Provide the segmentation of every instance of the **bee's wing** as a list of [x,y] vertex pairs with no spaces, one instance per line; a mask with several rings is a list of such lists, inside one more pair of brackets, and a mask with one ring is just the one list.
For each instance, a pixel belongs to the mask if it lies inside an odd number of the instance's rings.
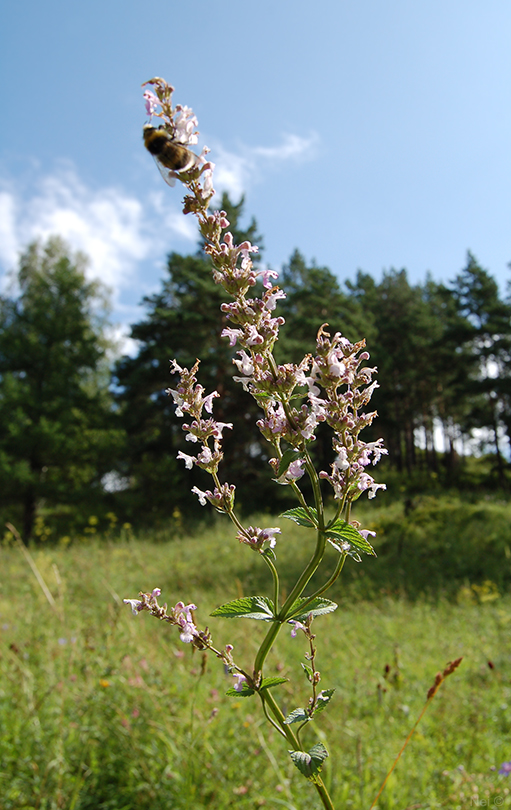
[[175,174],[161,163],[154,154],[153,157],[163,179],[169,186],[174,187],[176,180]]

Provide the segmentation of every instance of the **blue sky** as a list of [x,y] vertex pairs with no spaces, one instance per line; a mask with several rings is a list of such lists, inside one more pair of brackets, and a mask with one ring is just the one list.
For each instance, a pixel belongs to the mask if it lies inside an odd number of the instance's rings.
[[0,17],[0,59],[2,82],[0,157],[0,275],[15,267],[19,250],[33,237],[57,232],[91,256],[90,274],[108,283],[113,291],[114,319],[125,324],[141,318],[140,297],[158,288],[168,251],[194,252],[197,238],[194,222],[180,214],[181,189],[167,187],[142,145],[141,132],[145,119],[140,83],[158,74],[176,86],[175,101],[192,106],[198,117],[202,144],[209,145],[216,165],[215,188],[246,195],[246,212],[256,216],[266,247],[264,258],[277,270],[296,247],[346,280],[360,268],[378,278],[384,268],[407,268],[412,281],[422,282],[428,269],[436,279],[450,280],[464,265],[468,248],[505,288],[511,256],[511,8],[510,0],[380,0],[316,2],[281,0],[197,2],[112,0],[71,3],[67,0],[18,0],[4,5]]

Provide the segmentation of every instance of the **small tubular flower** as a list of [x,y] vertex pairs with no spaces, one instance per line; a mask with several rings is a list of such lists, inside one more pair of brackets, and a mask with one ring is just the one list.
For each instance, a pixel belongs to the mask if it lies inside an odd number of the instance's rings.
[[238,692],[239,692],[243,689],[243,685],[247,682],[247,678],[243,674],[236,672],[231,673],[236,680],[236,682],[234,685],[234,689]]
[[262,553],[265,542],[268,542],[270,548],[274,548],[276,544],[275,534],[281,534],[281,529],[277,527],[273,528],[267,528],[263,529],[256,527],[248,526],[245,530],[240,530],[237,534],[237,538],[240,542],[248,545],[254,550]]

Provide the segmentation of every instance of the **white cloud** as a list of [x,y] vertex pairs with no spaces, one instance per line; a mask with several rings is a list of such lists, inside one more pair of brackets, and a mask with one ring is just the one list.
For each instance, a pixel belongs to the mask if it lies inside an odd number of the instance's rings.
[[36,181],[35,186],[23,192],[6,187],[0,194],[0,263],[5,272],[16,266],[20,252],[29,242],[55,234],[65,239],[73,249],[83,251],[89,258],[88,277],[99,279],[114,291],[114,299],[118,299],[122,290],[134,286],[140,263],[161,261],[169,246],[169,234],[190,241],[190,249],[198,237],[192,223],[185,222],[178,203],[167,203],[163,194],[156,194],[144,201],[117,188],[91,189],[84,184],[73,169],[66,167]]
[[139,347],[139,342],[130,336],[130,328],[128,324],[115,324],[108,327],[106,331],[106,336],[112,346],[111,355],[112,359],[122,355],[128,355],[132,357],[137,355]]
[[221,146],[216,145],[214,150],[215,162],[214,184],[217,192],[226,191],[235,198],[239,198],[253,182],[258,181],[266,168],[275,169],[275,164],[281,165],[287,161],[304,162],[313,159],[317,156],[318,135],[314,133],[307,138],[296,135],[286,135],[281,144],[271,147],[256,146],[256,147],[241,146],[236,153],[228,151]]
[[[195,218],[182,215],[180,194],[169,195],[167,188],[155,178],[154,189],[140,197],[115,187],[91,188],[84,183],[72,165],[62,164],[45,176],[35,173],[29,183],[0,181],[0,284],[5,284],[8,272],[16,268],[19,256],[28,243],[38,238],[45,239],[52,235],[61,236],[75,250],[82,250],[89,258],[87,277],[100,280],[112,290],[114,313],[117,320],[133,322],[139,317],[140,311],[134,302],[157,288],[157,279],[163,267],[166,253],[171,249],[193,251],[197,243],[198,231]],[[291,161],[303,162],[314,157],[318,138],[314,134],[307,138],[294,135],[285,136],[280,144],[270,147],[241,147],[235,152],[225,150],[220,144],[214,148],[216,167],[214,181],[217,192],[226,191],[236,200],[255,182],[259,181],[264,172]]]

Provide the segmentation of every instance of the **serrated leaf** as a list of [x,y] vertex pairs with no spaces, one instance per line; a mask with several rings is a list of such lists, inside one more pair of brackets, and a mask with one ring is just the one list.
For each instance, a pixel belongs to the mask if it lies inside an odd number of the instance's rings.
[[317,696],[316,701],[316,705],[314,710],[314,714],[321,712],[324,710],[330,701],[336,689],[331,689],[329,690],[322,690]]
[[352,525],[345,521],[337,520],[333,525],[326,530],[327,537],[334,546],[338,548],[332,540],[342,540],[348,542],[353,546],[367,554],[377,556],[370,543]]
[[336,542],[331,538],[327,537],[327,541],[340,553],[346,554],[351,557],[354,561],[358,563],[362,562],[362,559],[356,549],[351,546],[350,545],[347,549],[343,548]]
[[290,725],[299,722],[305,722],[310,720],[309,716],[304,708],[298,708],[294,710],[285,718],[284,723]]
[[295,751],[289,751],[292,760],[303,775],[310,779],[320,772],[324,761],[328,756],[328,752],[322,743],[318,743],[311,748],[309,752]]
[[313,677],[313,669],[302,662],[301,665],[305,672],[307,678],[310,683],[312,683]]
[[[317,510],[311,506],[308,511],[302,507],[296,507],[281,514],[280,517],[284,517],[292,520],[299,525],[311,528],[317,528]],[[311,512],[312,518],[310,517],[309,512]]]
[[251,596],[237,599],[227,603],[215,609],[210,615],[214,617],[233,618],[248,618],[268,621],[274,619],[274,608],[273,603],[268,597],[260,596]]
[[277,478],[281,476],[284,472],[285,473],[291,463],[299,458],[303,458],[303,452],[291,448],[286,450],[281,458],[277,474]]
[[274,687],[284,683],[288,682],[288,678],[277,676],[271,676],[273,677],[264,678],[261,683],[259,688],[260,690]]
[[245,684],[243,684],[241,689],[238,691],[233,687],[228,689],[225,694],[226,696],[237,697],[247,697],[251,696],[255,694],[255,690],[250,688]]
[[288,617],[289,620],[295,620],[304,622],[312,612],[313,617],[330,613],[337,609],[338,605],[331,601],[322,597],[317,597],[307,606],[305,610],[301,610],[301,605],[307,602],[307,597],[301,597],[294,604]]

